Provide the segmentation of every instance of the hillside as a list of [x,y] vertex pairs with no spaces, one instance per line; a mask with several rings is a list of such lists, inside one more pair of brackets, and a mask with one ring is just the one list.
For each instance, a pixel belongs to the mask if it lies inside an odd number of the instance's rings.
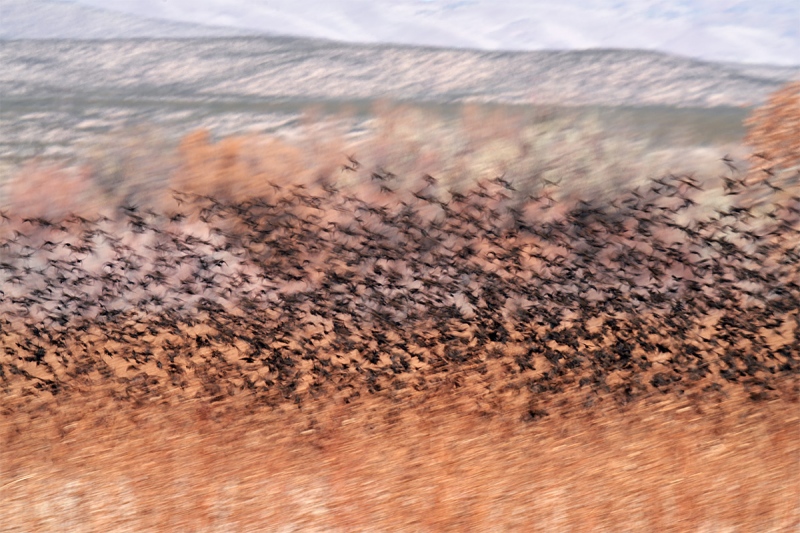
[[[297,129],[309,107],[322,106],[326,115],[355,112],[347,126],[353,132],[371,130],[375,102],[390,100],[410,102],[436,114],[457,112],[464,103],[506,108],[510,114],[525,116],[547,107],[622,109],[645,138],[653,125],[678,120],[678,131],[709,130],[703,122],[716,123],[711,137],[722,137],[724,142],[737,140],[746,111],[739,106],[756,105],[783,82],[798,77],[798,68],[705,62],[653,52],[627,50],[501,52],[392,46],[353,45],[319,40],[283,38],[238,38],[230,39],[118,40],[89,41],[67,40],[24,40],[0,42],[0,162],[11,164],[32,157],[69,158],[81,153],[81,147],[106,142],[107,133],[144,124],[157,125],[173,140],[197,127],[209,128],[216,136],[249,132],[288,134]],[[0,167],[0,181],[11,171]]]
[[357,45],[298,38],[210,39],[79,41],[10,41],[0,44],[0,62],[4,65],[0,89],[5,98],[116,100],[136,102],[181,101],[198,104],[209,101],[250,100],[389,99],[448,102],[543,103],[567,105],[654,105],[702,107],[751,105],[761,102],[768,93],[800,73],[797,67],[764,67],[706,62],[656,52],[625,50],[499,52],[384,45]]

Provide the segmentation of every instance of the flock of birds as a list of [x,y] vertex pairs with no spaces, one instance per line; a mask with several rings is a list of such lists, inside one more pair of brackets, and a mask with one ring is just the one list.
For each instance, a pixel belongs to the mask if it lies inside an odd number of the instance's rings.
[[[527,196],[501,177],[461,191],[447,190],[429,175],[404,191],[393,174],[375,170],[358,190],[338,190],[334,182],[274,186],[270,195],[237,201],[174,192],[175,211],[158,212],[135,205],[122,206],[115,215],[90,218],[75,215],[60,221],[0,213],[0,389],[5,395],[49,397],[107,382],[118,399],[140,402],[174,393],[214,401],[247,394],[256,403],[302,402],[325,395],[348,401],[362,394],[403,395],[404,391],[475,384],[487,395],[510,391],[535,400],[570,389],[584,393],[588,405],[597,394],[608,394],[624,403],[649,394],[721,391],[726,386],[743,386],[754,401],[769,399],[800,373],[800,198],[796,176],[779,185],[725,176],[723,191],[731,204],[714,209],[697,201],[705,185],[690,176],[667,176],[623,192],[611,203],[580,199],[554,199],[554,185]],[[355,158],[343,171],[359,172]],[[527,415],[535,418],[547,412],[531,408]]]

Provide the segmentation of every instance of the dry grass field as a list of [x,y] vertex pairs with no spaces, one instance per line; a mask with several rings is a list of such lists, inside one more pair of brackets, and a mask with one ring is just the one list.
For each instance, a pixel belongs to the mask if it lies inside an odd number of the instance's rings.
[[513,396],[505,412],[488,416],[477,412],[469,388],[395,402],[369,397],[346,404],[255,411],[244,401],[211,406],[199,400],[168,407],[157,403],[136,407],[120,405],[104,393],[75,398],[44,410],[36,418],[4,415],[2,425],[0,508],[6,531],[667,531],[794,531],[800,526],[800,499],[797,402],[777,400],[757,404],[733,390],[714,402],[658,395],[622,409],[609,400],[589,409],[571,403],[547,408],[551,415],[534,422],[522,420]]
[[153,160],[143,146],[132,145],[99,166],[68,169],[31,164],[10,184],[8,205],[0,213],[0,514],[2,531],[797,531],[800,526],[800,184],[793,122],[800,113],[796,84],[788,87],[751,119],[749,162],[726,157],[717,172],[651,174],[638,163],[609,155],[614,145],[598,132],[522,128],[500,119],[465,115],[467,142],[458,149],[416,140],[407,123],[388,112],[382,138],[354,147],[332,133],[304,146],[277,139],[236,138],[213,141],[205,131],[187,135],[175,152]]

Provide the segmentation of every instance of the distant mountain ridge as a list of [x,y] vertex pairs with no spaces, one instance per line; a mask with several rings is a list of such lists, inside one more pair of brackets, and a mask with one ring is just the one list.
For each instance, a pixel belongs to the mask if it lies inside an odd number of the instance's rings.
[[515,104],[712,107],[755,105],[786,81],[800,79],[800,68],[707,62],[652,51],[610,50],[515,52],[451,49],[389,45],[360,45],[299,38],[249,37],[245,38],[117,40],[21,40],[0,42],[0,92],[6,101],[36,98],[155,102],[159,100],[182,101],[190,105],[224,101],[255,102],[264,101],[396,99],[447,103],[472,102]]

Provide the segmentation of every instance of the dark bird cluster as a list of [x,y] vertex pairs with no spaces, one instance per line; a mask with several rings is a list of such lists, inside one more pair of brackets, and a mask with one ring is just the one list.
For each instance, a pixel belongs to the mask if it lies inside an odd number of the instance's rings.
[[[276,186],[269,196],[234,202],[176,193],[182,212],[160,213],[127,204],[113,218],[21,219],[7,212],[0,221],[0,387],[6,394],[53,394],[105,381],[116,385],[119,399],[142,401],[177,391],[179,395],[217,400],[234,395],[250,395],[255,403],[272,404],[328,395],[346,402],[361,394],[380,393],[399,398],[435,387],[477,386],[485,400],[509,391],[536,399],[570,389],[585,395],[588,405],[603,393],[625,403],[649,394],[717,392],[731,386],[744,387],[753,400],[766,400],[797,379],[800,363],[800,197],[788,190],[724,177],[727,192],[759,187],[772,199],[755,207],[736,204],[707,213],[696,204],[703,185],[691,176],[667,176],[623,193],[609,205],[586,199],[558,205],[550,193],[526,197],[501,176],[462,192],[447,192],[429,175],[405,194],[392,173],[377,171],[356,193],[341,192],[333,184]],[[352,157],[342,171],[355,172],[360,166]],[[533,419],[546,411],[531,409]]]

